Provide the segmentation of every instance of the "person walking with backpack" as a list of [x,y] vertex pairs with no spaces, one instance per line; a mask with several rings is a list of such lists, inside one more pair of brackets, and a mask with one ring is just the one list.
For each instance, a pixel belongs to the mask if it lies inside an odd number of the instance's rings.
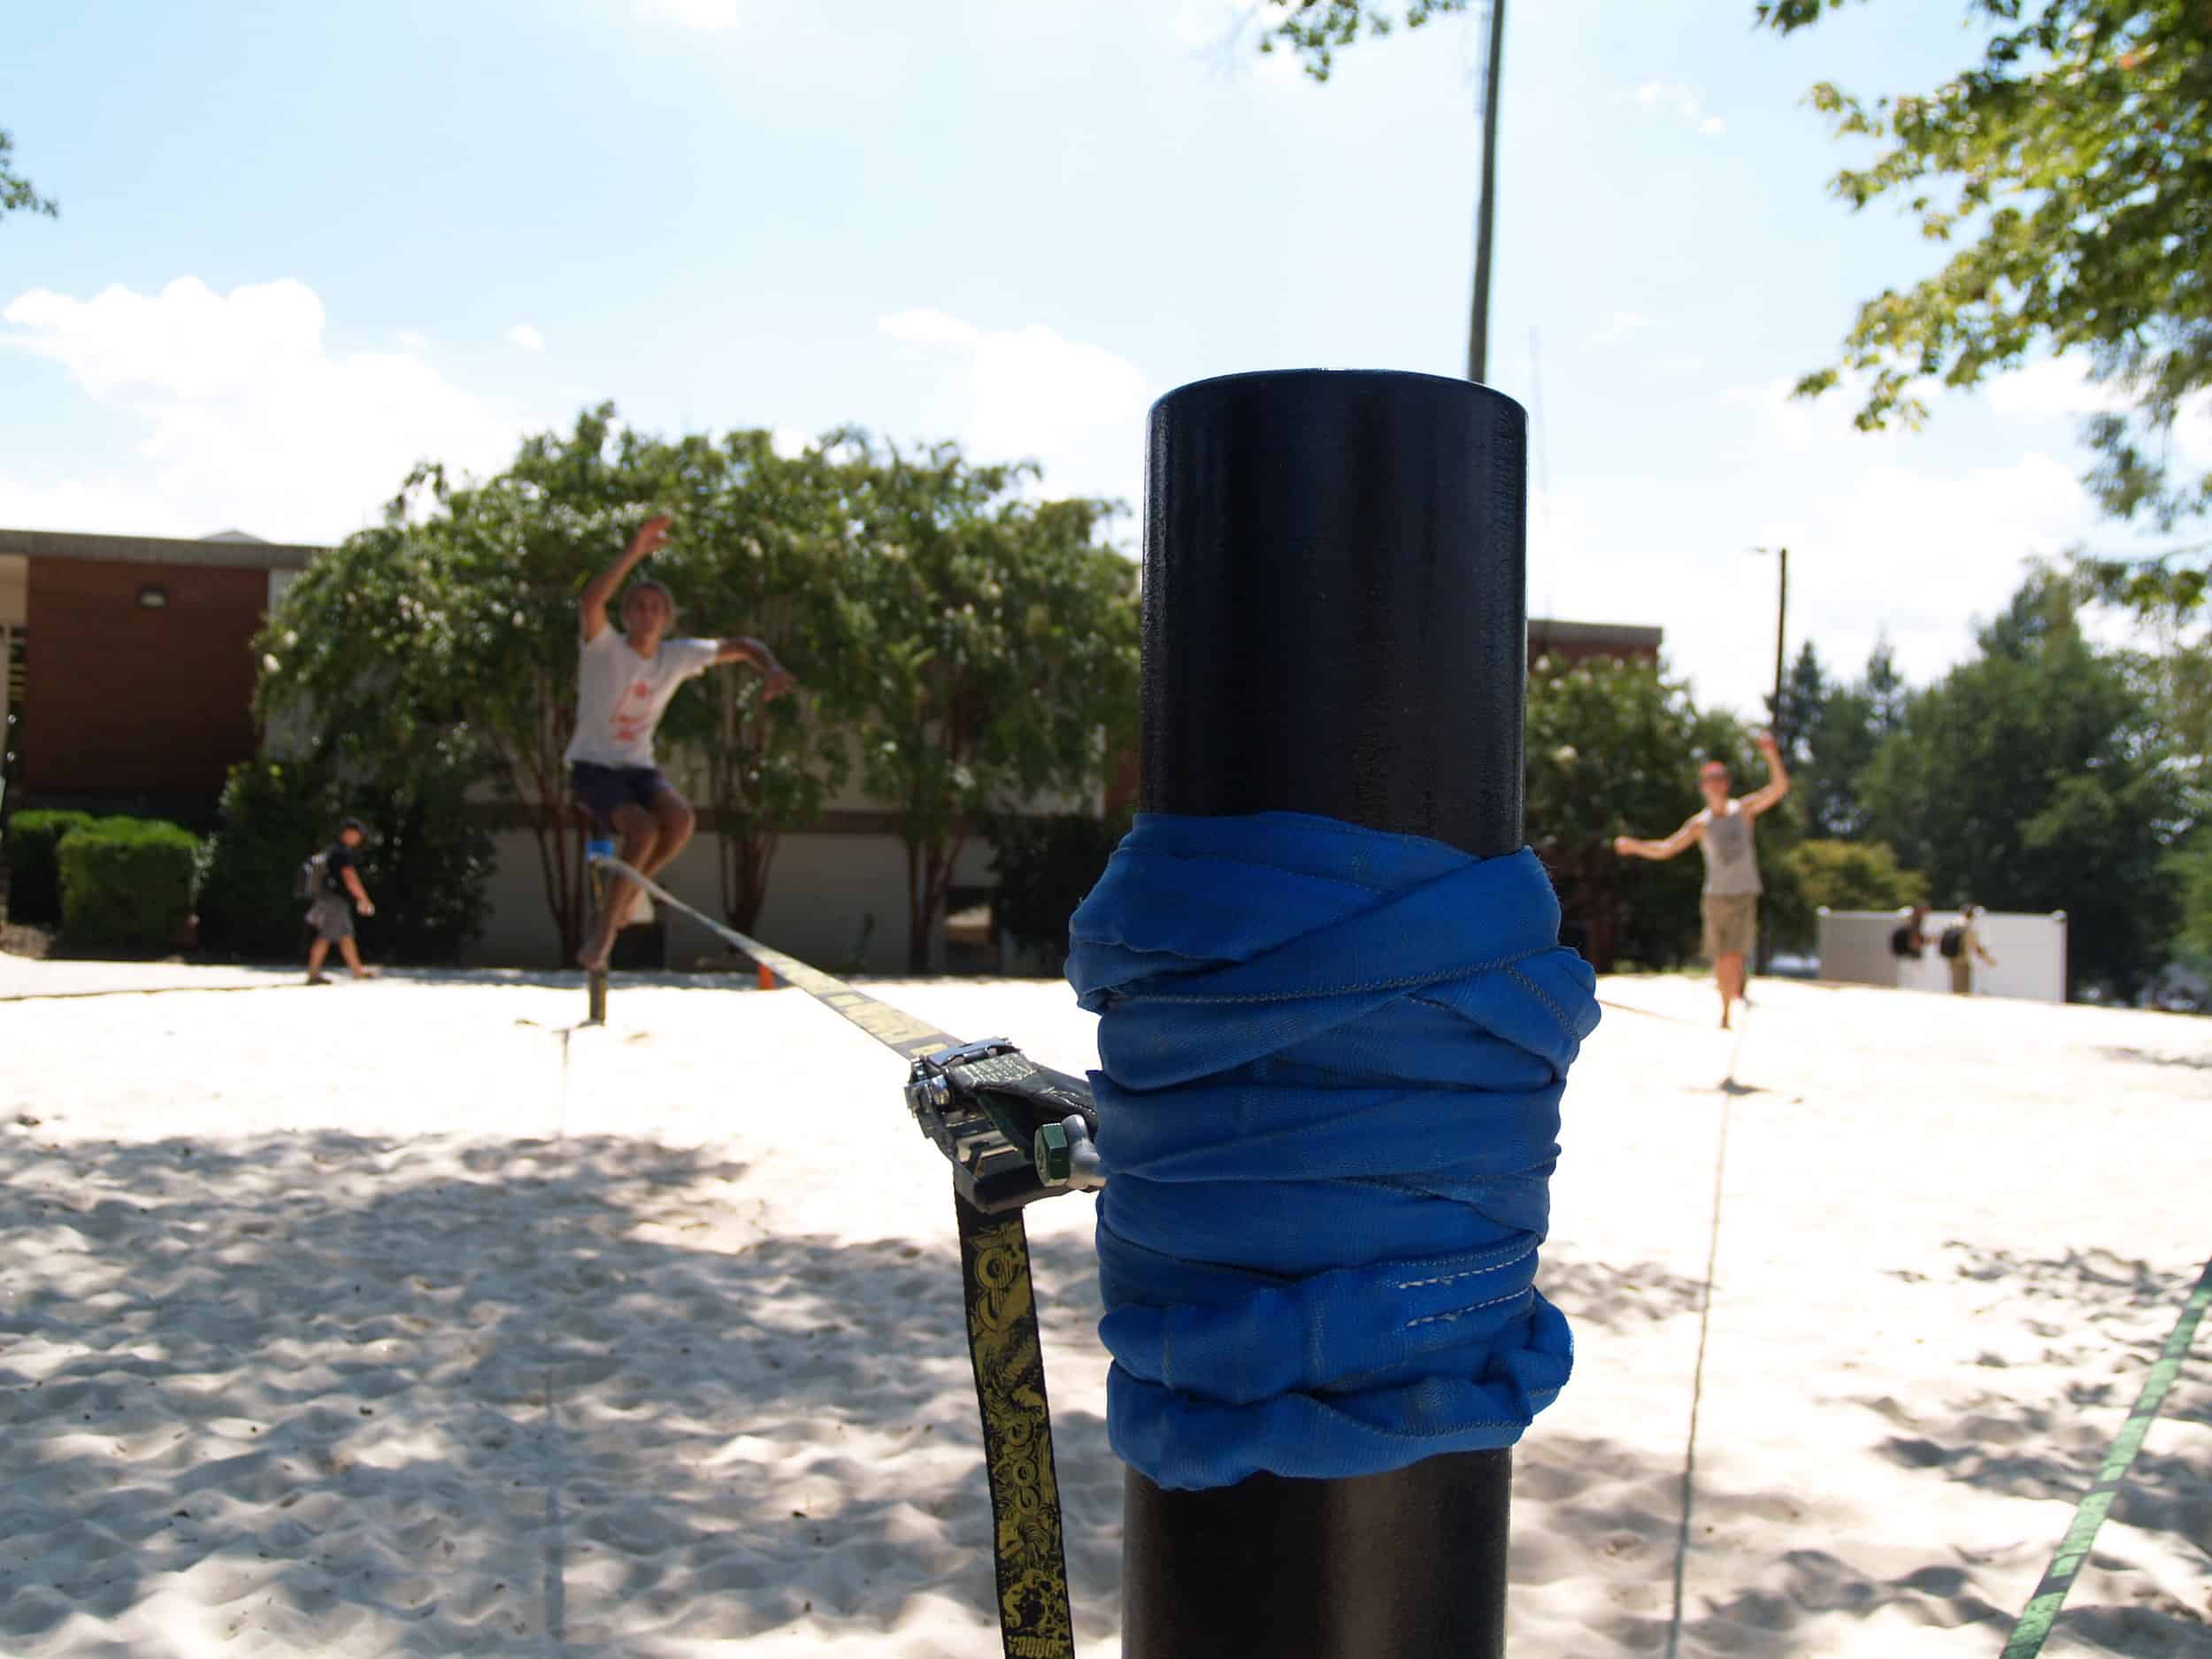
[[1981,906],[1970,904],[1962,908],[1961,921],[1944,929],[1939,938],[1939,951],[1949,966],[1952,994],[1959,995],[1972,995],[1974,974],[1973,961],[1976,956],[1989,965],[1996,965],[1996,961],[1985,949],[1979,935],[1979,921],[1984,913]]
[[301,874],[302,895],[311,900],[304,918],[315,933],[307,958],[307,984],[322,985],[331,982],[321,971],[332,945],[335,943],[355,979],[377,978],[378,970],[364,965],[355,937],[352,914],[373,915],[375,910],[360,877],[356,853],[366,838],[365,827],[359,819],[349,817],[342,821],[335,841],[305,863]]

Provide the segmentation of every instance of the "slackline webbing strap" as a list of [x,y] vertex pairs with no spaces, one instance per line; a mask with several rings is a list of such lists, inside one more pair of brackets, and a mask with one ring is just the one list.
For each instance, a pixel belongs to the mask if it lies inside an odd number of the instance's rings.
[[2031,1659],[2041,1651],[2080,1567],[2087,1561],[2092,1543],[2125,1479],[2154,1419],[2158,1416],[2191,1347],[2194,1333],[2212,1302],[2212,1260],[2208,1260],[2175,1327],[2150,1370],[2139,1396],[2100,1468],[2096,1480],[2078,1505],[2057,1553],[2031,1597],[2000,1659]]
[[[1013,1114],[1024,1103],[1040,1118],[1063,1110],[1079,1118],[1090,1102],[1075,1080],[1028,1063],[1009,1042],[967,1043],[697,910],[608,852],[592,852],[594,867],[634,881],[661,903],[685,914],[912,1064],[908,1098],[923,1126],[954,1165],[964,1308],[993,1512],[993,1546],[1002,1645],[1006,1659],[1072,1659],[1074,1650],[1060,1507],[1029,1250],[1021,1206],[1069,1187],[1039,1181],[1033,1167],[1025,1122]],[[978,1100],[977,1077],[1002,1091],[988,1101]]]

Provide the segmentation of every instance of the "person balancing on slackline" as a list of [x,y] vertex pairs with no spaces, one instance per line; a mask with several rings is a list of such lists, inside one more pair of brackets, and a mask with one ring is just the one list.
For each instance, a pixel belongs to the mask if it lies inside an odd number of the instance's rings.
[[1729,1029],[1733,1002],[1744,994],[1747,958],[1755,943],[1760,883],[1753,837],[1754,819],[1783,800],[1791,785],[1773,734],[1762,732],[1756,741],[1769,770],[1768,782],[1743,798],[1731,798],[1731,769],[1719,759],[1709,759],[1700,768],[1699,785],[1707,804],[1667,838],[1656,841],[1620,835],[1613,843],[1616,854],[1656,860],[1671,859],[1694,841],[1700,846],[1707,867],[1702,895],[1703,952],[1713,963],[1722,1002],[1720,1028]]
[[[764,695],[772,700],[795,689],[796,681],[765,644],[756,639],[667,637],[678,613],[669,589],[655,580],[633,583],[619,606],[621,630],[611,626],[607,603],[628,575],[667,540],[671,518],[662,514],[647,521],[618,559],[591,580],[580,596],[580,662],[575,733],[565,751],[574,800],[622,838],[622,860],[648,878],[659,872],[689,841],[695,822],[692,807],[658,770],[654,758],[654,730],[682,682],[718,664],[750,662],[765,675]],[[601,971],[641,889],[624,880],[616,885],[577,961],[588,971]]]

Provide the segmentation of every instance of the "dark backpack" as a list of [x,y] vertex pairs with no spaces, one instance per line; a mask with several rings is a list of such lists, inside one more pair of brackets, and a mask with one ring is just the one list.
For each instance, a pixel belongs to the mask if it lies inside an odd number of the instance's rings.
[[1914,948],[1912,929],[1908,926],[1900,925],[1890,935],[1890,949],[1893,956],[1901,958],[1916,957],[1920,953]]
[[1955,924],[1945,928],[1939,935],[1939,945],[1940,955],[1947,959],[1956,959],[1962,953],[1964,928],[1962,925]]
[[301,863],[296,873],[295,897],[302,899],[312,899],[323,893],[326,871],[326,852],[319,851]]

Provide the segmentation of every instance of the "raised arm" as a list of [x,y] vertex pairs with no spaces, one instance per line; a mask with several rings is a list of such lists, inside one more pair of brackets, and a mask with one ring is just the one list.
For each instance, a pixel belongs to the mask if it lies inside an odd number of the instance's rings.
[[1625,836],[1617,837],[1613,843],[1615,852],[1619,856],[1637,856],[1656,861],[1671,859],[1696,842],[1703,830],[1701,816],[1693,816],[1671,835],[1658,841]]
[[787,694],[796,687],[795,677],[781,664],[766,643],[749,636],[733,636],[718,641],[715,662],[718,664],[745,661],[758,668],[765,678],[764,695],[772,700]]
[[1770,731],[1760,735],[1758,745],[1768,767],[1769,778],[1765,785],[1742,798],[1741,804],[1746,813],[1755,817],[1778,803],[1789,792],[1791,781],[1779,753],[1778,743]]
[[579,598],[580,637],[587,642],[595,639],[608,625],[607,603],[634,567],[658,549],[667,539],[671,519],[668,515],[658,515],[648,520],[638,531],[622,555],[592,579]]

